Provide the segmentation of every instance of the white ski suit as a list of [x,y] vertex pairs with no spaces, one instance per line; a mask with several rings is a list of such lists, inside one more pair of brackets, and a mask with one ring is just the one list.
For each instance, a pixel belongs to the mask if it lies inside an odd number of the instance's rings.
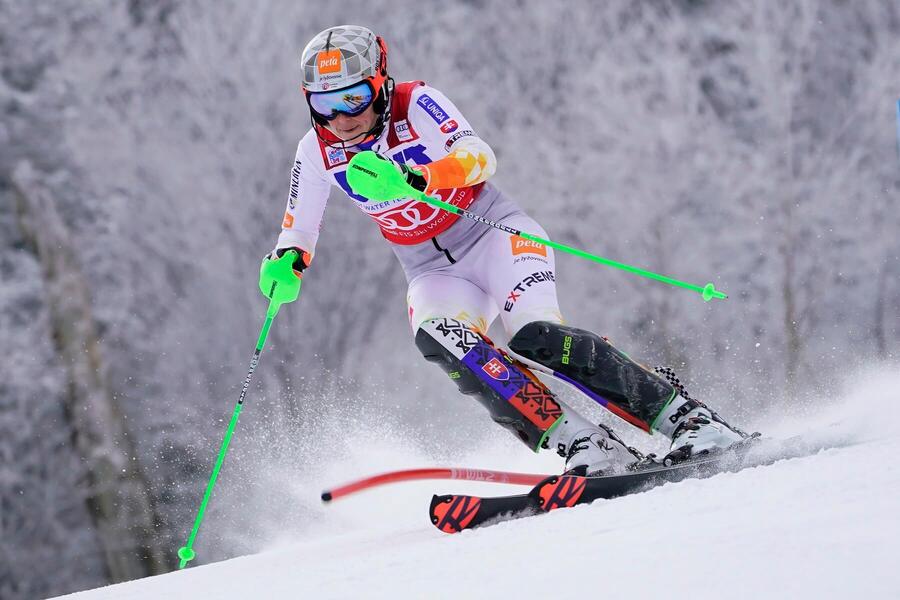
[[408,282],[408,314],[413,333],[426,318],[453,317],[484,333],[499,314],[508,335],[512,336],[524,323],[537,320],[561,322],[556,293],[554,250],[408,198],[376,203],[353,193],[346,181],[346,165],[356,152],[369,149],[409,165],[426,165],[461,149],[477,159],[470,161],[466,177],[473,185],[433,192],[443,200],[519,230],[546,237],[546,232],[513,201],[485,180],[495,171],[496,160],[489,146],[476,135],[470,124],[446,96],[421,82],[398,83],[392,98],[390,117],[379,139],[347,149],[321,141],[313,129],[299,143],[292,172],[288,204],[276,248],[299,247],[313,255],[331,186],[340,187],[358,207],[375,221],[401,263]]

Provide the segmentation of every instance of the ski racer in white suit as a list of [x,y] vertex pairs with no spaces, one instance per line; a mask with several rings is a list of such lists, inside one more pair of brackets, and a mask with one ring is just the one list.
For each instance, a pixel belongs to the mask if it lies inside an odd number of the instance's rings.
[[[341,26],[328,29],[315,36],[302,53],[302,88],[311,112],[312,127],[299,143],[292,172],[287,207],[275,250],[264,261],[279,260],[288,250],[295,249],[294,271],[297,278],[311,264],[330,188],[338,185],[358,208],[372,218],[395,253],[408,279],[408,315],[417,345],[428,360],[439,364],[466,394],[474,395],[489,411],[493,419],[510,430],[535,451],[548,447],[566,458],[566,470],[589,474],[619,472],[638,457],[609,428],[595,425],[558,400],[528,367],[554,373],[584,391],[626,421],[647,431],[659,431],[672,439],[672,454],[683,456],[725,448],[744,437],[701,403],[688,397],[676,382],[640,366],[595,333],[564,325],[557,301],[553,250],[409,198],[378,202],[356,195],[347,183],[346,168],[353,155],[367,149],[394,163],[412,187],[492,220],[545,238],[548,234],[513,201],[488,182],[497,167],[494,153],[445,94],[419,81],[396,83],[387,74],[387,44],[363,26]],[[498,315],[510,339],[508,350],[497,349],[485,334]],[[260,280],[264,294],[272,282]]]

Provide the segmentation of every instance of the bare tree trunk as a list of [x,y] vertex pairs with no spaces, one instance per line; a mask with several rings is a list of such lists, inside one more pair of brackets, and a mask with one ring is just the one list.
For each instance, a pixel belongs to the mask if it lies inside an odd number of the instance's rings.
[[87,285],[77,263],[66,225],[57,211],[53,195],[38,184],[39,176],[27,162],[16,167],[12,179],[20,225],[24,236],[34,249],[43,270],[45,290],[54,345],[68,375],[68,395],[66,411],[73,431],[73,446],[90,473],[87,503],[103,547],[110,578],[114,583],[165,571],[162,552],[155,542],[154,529],[158,524],[147,483],[137,465],[134,446],[121,413],[107,384]]

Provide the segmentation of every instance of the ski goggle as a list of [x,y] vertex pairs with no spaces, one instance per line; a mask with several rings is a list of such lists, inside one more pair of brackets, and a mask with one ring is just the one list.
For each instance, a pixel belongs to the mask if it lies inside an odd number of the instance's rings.
[[373,102],[375,95],[369,83],[364,81],[351,87],[333,91],[319,92],[310,92],[307,97],[309,105],[316,115],[326,120],[333,120],[339,113],[351,116],[359,115],[367,109]]

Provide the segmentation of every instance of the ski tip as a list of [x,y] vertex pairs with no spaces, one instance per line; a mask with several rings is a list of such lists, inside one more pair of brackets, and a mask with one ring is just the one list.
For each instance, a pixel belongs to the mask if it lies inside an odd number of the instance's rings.
[[321,494],[321,500],[326,503],[330,502],[332,499],[332,495],[330,491],[326,491]]

